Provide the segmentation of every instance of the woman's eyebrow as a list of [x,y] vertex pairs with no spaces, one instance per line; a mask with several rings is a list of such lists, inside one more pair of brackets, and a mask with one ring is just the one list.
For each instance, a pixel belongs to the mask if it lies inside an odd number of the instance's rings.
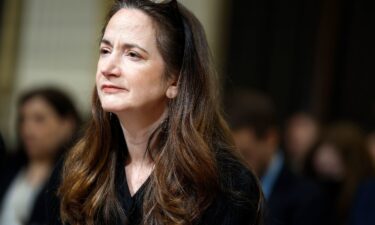
[[[122,46],[120,47],[125,48],[137,48],[144,52],[148,54],[148,51],[141,47],[137,44],[133,43],[124,43],[120,45]],[[112,41],[110,41],[107,39],[103,38],[100,43],[103,44],[110,45],[108,46],[113,46],[111,42]]]

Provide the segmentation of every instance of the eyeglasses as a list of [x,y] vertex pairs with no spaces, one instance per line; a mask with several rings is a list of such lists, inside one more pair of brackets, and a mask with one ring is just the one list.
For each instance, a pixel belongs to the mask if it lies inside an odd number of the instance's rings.
[[174,1],[176,2],[176,0],[149,0],[149,1],[154,3],[157,4],[166,4],[170,3]]

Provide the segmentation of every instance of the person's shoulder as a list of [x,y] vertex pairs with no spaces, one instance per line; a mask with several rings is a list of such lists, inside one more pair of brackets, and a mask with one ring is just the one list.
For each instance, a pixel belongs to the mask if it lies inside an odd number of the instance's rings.
[[220,155],[217,159],[221,186],[225,189],[229,189],[233,191],[238,191],[246,193],[250,193],[253,195],[259,195],[260,188],[258,179],[251,169],[243,162],[239,158],[234,155],[229,154],[231,153],[225,153],[227,154]]
[[241,162],[237,157],[229,153],[225,152],[217,156],[217,161],[219,173],[220,191],[217,196],[217,197],[206,213],[202,224],[215,224],[224,225],[235,224],[239,225],[258,224],[258,221],[262,220],[261,206],[262,202],[262,193],[257,178],[246,165]]
[[[284,164],[282,168],[281,172],[275,184],[274,191],[276,195],[283,195],[284,198],[289,198],[291,197],[297,201],[306,202],[310,199],[315,201],[316,199],[321,198],[324,194],[321,186],[315,181],[308,177],[298,174],[291,170],[288,164]],[[306,195],[307,192],[310,195]]]
[[361,183],[360,188],[361,189],[363,189],[363,191],[370,191],[370,190],[374,191],[375,189],[375,177],[371,177],[373,178],[368,179]]
[[[365,202],[371,202],[375,207],[374,199],[375,201],[375,178],[371,178],[362,182],[359,186],[357,191],[356,192],[355,196],[356,200],[362,201]],[[372,201],[369,201],[370,200]]]
[[1,134],[0,132],[0,160],[2,160],[6,153],[5,145]]
[[64,161],[65,157],[61,157],[58,161],[51,175],[47,185],[45,195],[46,193],[47,214],[47,218],[48,224],[55,225],[61,225],[62,223],[60,217],[60,199],[58,195],[58,190],[61,182],[64,163]]
[[258,179],[251,169],[242,161],[235,155],[225,154],[218,158],[218,162],[220,182],[221,187],[222,195],[229,199],[230,204],[236,205],[238,207],[248,210],[252,211],[257,210],[262,202],[262,196],[263,196],[260,185]]
[[60,157],[55,165],[49,180],[48,184],[48,188],[51,190],[57,190],[61,182],[62,177],[62,173],[64,164],[64,161],[65,157],[63,156],[61,157]]

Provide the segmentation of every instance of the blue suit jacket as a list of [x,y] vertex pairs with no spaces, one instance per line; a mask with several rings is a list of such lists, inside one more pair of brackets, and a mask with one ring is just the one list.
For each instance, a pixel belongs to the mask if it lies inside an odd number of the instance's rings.
[[350,225],[374,225],[375,223],[375,178],[360,186],[358,190],[356,198],[354,201],[353,209],[352,214],[350,220]]
[[326,223],[324,213],[325,215],[324,201],[325,197],[320,187],[315,183],[309,180],[295,174],[285,165],[284,165],[273,187],[269,198],[267,202],[266,219],[266,225],[321,225]]

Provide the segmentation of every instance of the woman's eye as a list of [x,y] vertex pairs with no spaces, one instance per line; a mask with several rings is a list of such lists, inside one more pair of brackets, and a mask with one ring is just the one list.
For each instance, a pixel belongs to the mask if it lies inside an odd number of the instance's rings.
[[142,57],[137,53],[132,51],[130,53],[129,51],[127,55],[131,58],[135,60],[138,60]]
[[100,54],[103,55],[109,54],[110,53],[109,49],[105,48],[101,48],[100,50]]

